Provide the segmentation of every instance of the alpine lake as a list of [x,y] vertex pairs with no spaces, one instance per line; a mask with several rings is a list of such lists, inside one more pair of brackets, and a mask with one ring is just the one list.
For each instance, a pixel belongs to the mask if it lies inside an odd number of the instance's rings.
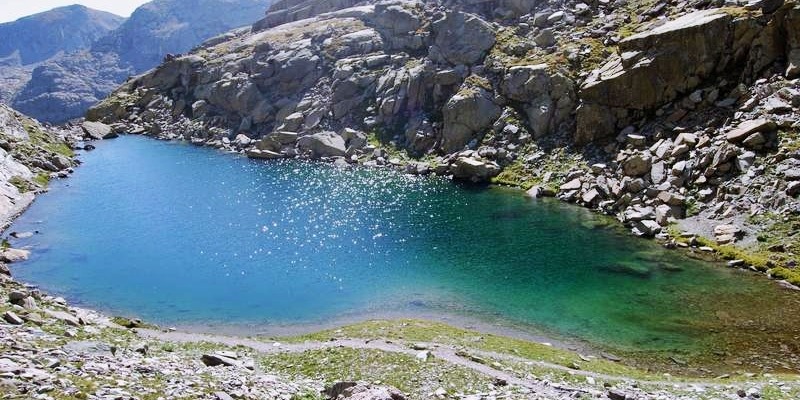
[[424,318],[542,340],[547,337],[565,346],[605,351],[651,365],[692,364],[719,370],[800,371],[800,293],[785,289],[762,276],[689,257],[686,252],[666,250],[656,242],[633,237],[614,220],[553,200],[532,200],[516,189],[460,185],[443,178],[410,176],[394,171],[364,168],[342,169],[329,164],[298,161],[258,161],[212,149],[125,135],[118,139],[97,143],[97,150],[81,155],[83,164],[70,179],[56,181],[7,232],[37,232],[26,239],[10,238],[12,246],[31,248],[30,260],[12,266],[15,277],[82,306],[158,324],[204,331],[275,335],[309,331],[372,318]]

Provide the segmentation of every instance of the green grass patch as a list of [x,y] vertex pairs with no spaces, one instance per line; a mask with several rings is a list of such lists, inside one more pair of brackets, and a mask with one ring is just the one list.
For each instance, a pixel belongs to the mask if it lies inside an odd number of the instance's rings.
[[43,188],[45,188],[49,185],[50,179],[50,178],[49,174],[45,173],[41,173],[34,176],[33,181],[38,185]]
[[518,187],[527,190],[534,186],[537,182],[534,178],[531,172],[526,169],[524,164],[521,160],[517,160],[503,169],[502,172],[491,180],[492,184],[497,184]]
[[790,269],[783,267],[777,267],[769,270],[769,274],[774,278],[784,280],[796,286],[800,286],[800,272]]
[[377,382],[395,387],[415,398],[423,399],[431,392],[441,387],[451,394],[460,393],[473,393],[486,390],[491,381],[488,377],[468,369],[456,366],[434,358],[424,361],[408,355],[367,349],[330,348],[319,350],[311,350],[300,353],[283,353],[261,357],[260,361],[265,370],[276,371],[290,376],[317,379],[329,384],[340,381],[358,381]]
[[9,179],[9,183],[16,187],[20,193],[26,193],[32,190],[30,182],[19,176],[14,176]]
[[411,344],[417,342],[434,343],[478,350],[494,352],[515,356],[535,361],[541,361],[567,367],[577,364],[581,365],[583,370],[630,377],[647,377],[655,379],[656,377],[634,368],[600,358],[584,361],[577,353],[530,341],[463,329],[432,321],[410,320],[369,321],[340,328],[284,340],[288,342],[325,341],[336,338],[382,339]]

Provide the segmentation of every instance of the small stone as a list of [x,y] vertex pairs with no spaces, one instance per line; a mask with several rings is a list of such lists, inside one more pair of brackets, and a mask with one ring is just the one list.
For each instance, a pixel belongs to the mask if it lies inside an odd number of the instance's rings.
[[232,397],[228,394],[224,392],[217,392],[213,395],[215,396],[216,400],[233,400],[233,397]]
[[201,361],[207,366],[213,367],[216,366],[238,366],[239,364],[236,360],[222,355],[216,354],[205,354],[201,356]]
[[730,267],[742,267],[745,265],[745,261],[740,259],[735,259],[737,260],[732,260],[727,262],[727,266]]
[[8,311],[3,314],[3,319],[10,324],[15,325],[21,325],[25,322],[24,321],[12,311]]
[[576,178],[560,186],[559,190],[562,191],[566,191],[577,190],[581,188],[582,184],[579,178]]
[[742,123],[726,135],[727,140],[732,143],[741,143],[751,135],[757,132],[767,132],[775,129],[776,125],[774,122],[764,119],[756,119],[758,120],[753,120]]
[[16,303],[21,301],[27,297],[28,297],[28,293],[16,290],[15,290],[10,292],[8,296],[11,303]]
[[626,393],[616,389],[613,389],[608,391],[607,397],[611,400],[625,400],[627,399],[627,395]]
[[416,359],[423,361],[426,361],[433,357],[432,353],[427,350],[423,350],[425,351],[421,351],[416,354]]
[[794,197],[798,196],[799,193],[800,195],[800,181],[794,181],[789,183],[786,190],[786,194],[789,196]]

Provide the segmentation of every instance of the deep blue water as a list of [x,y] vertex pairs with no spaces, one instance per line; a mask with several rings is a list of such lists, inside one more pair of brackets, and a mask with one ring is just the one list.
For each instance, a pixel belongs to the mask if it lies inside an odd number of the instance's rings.
[[605,219],[554,201],[533,201],[510,189],[463,187],[444,179],[411,177],[394,172],[370,169],[337,169],[329,165],[296,161],[266,162],[183,144],[131,136],[98,143],[98,150],[82,155],[84,163],[70,179],[57,181],[9,231],[41,231],[29,239],[11,241],[16,246],[30,246],[34,252],[30,261],[13,266],[15,276],[85,306],[168,325],[269,325],[323,324],[343,319],[390,314],[410,316],[446,315],[504,324],[566,338],[640,349],[687,348],[726,332],[713,322],[721,308],[729,315],[746,317],[759,303],[794,300],[761,278],[698,262],[660,248],[656,243],[630,237]]

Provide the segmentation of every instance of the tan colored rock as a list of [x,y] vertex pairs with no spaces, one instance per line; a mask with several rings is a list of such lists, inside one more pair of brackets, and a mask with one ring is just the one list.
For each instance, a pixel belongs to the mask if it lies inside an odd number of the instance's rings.
[[758,132],[766,132],[774,130],[776,127],[775,123],[766,119],[758,119],[744,122],[740,124],[726,135],[727,140],[732,143],[740,143],[746,140],[751,135]]
[[451,173],[453,174],[454,178],[476,182],[485,182],[496,176],[501,172],[500,168],[496,163],[477,159],[470,157],[459,157],[453,164],[450,169]]
[[734,225],[725,224],[727,225],[719,225],[715,227],[713,233],[715,237],[717,244],[723,245],[726,244],[731,244],[735,242],[738,235],[740,234],[741,230]]
[[7,263],[13,263],[27,260],[30,255],[30,250],[16,249],[10,248],[0,252],[0,261]]

